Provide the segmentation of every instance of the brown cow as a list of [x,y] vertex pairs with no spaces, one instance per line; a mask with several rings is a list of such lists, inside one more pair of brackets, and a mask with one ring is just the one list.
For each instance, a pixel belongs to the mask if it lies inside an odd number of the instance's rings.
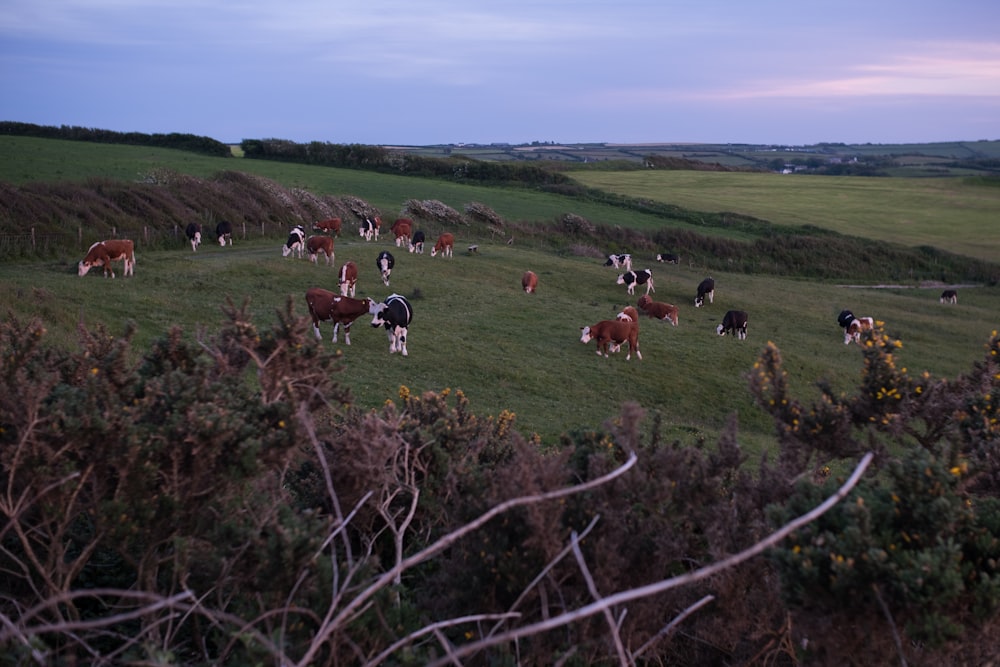
[[394,222],[390,228],[394,235],[396,247],[410,247],[410,239],[412,234],[413,220],[406,218],[399,218]]
[[525,271],[521,281],[522,289],[527,293],[536,293],[538,278],[534,272],[530,271]]
[[435,245],[431,252],[432,257],[440,252],[442,256],[453,257],[454,235],[446,232],[439,236]]
[[638,300],[637,304],[640,311],[649,316],[659,320],[671,322],[673,326],[677,326],[678,322],[678,308],[674,305],[663,302],[654,301],[647,295],[642,295]]
[[125,238],[120,240],[107,240],[94,243],[88,250],[84,259],[79,262],[78,269],[78,275],[82,277],[94,266],[103,266],[105,276],[116,277],[110,262],[117,261],[124,261],[124,276],[134,275],[135,258],[133,241]]
[[861,344],[861,333],[872,331],[875,327],[874,319],[871,317],[862,317],[858,318],[853,318],[844,328],[844,341],[845,345],[853,342]]
[[306,246],[309,256],[309,260],[313,263],[318,263],[318,253],[324,253],[326,265],[333,266],[334,262],[334,242],[332,237],[326,236],[311,236],[307,239]]
[[357,266],[355,262],[351,261],[347,261],[342,267],[338,274],[338,282],[341,295],[354,297],[357,278]]
[[350,345],[350,330],[352,322],[362,315],[368,314],[373,302],[368,298],[360,300],[345,296],[339,295],[321,288],[309,288],[305,296],[317,339],[322,340],[319,326],[320,322],[330,321],[334,323],[332,342],[336,344],[338,328],[343,324],[345,345]]
[[638,347],[638,339],[639,329],[637,321],[632,321],[630,314],[628,319],[603,320],[593,325],[583,327],[580,342],[586,344],[592,339],[597,340],[597,354],[607,357],[609,352],[617,351],[623,342],[628,342],[629,348],[626,359],[630,361],[633,350],[639,360],[643,359]]
[[342,223],[340,216],[324,220],[314,222],[312,227],[314,231],[328,233],[339,236],[341,231]]

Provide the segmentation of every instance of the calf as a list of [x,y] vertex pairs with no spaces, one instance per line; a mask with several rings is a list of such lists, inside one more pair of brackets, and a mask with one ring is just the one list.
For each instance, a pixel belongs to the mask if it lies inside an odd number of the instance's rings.
[[381,222],[379,217],[376,216],[372,218],[365,218],[360,227],[360,236],[363,237],[367,241],[378,240]]
[[202,232],[202,226],[198,223],[192,222],[187,225],[185,229],[185,234],[191,245],[192,251],[196,251],[201,242]]
[[630,360],[633,351],[641,361],[642,355],[638,348],[638,323],[630,319],[618,318],[614,320],[603,320],[595,324],[583,327],[580,341],[585,344],[594,339],[597,344],[597,354],[608,358],[608,353],[617,351],[623,343],[628,342],[630,348],[625,359]]
[[438,238],[434,247],[431,252],[431,257],[435,256],[439,253],[441,253],[442,257],[453,257],[454,235],[446,232],[441,234]]
[[325,256],[325,263],[329,266],[333,266],[335,258],[334,251],[334,242],[332,237],[326,236],[311,236],[307,239],[306,248],[309,256],[309,260],[314,264],[318,263],[318,254],[322,252]]
[[394,265],[394,257],[387,251],[381,251],[376,259],[376,265],[382,280],[385,286],[389,286],[390,275]]
[[421,230],[417,230],[413,235],[409,247],[409,251],[412,253],[416,252],[417,253],[422,254],[424,250],[425,238],[425,233]]
[[747,337],[748,315],[745,311],[729,310],[724,316],[721,324],[717,326],[717,334],[723,337],[727,333],[732,333],[738,340],[743,340]]
[[412,320],[412,307],[406,298],[398,294],[392,294],[383,303],[372,303],[369,310],[373,317],[371,324],[375,327],[383,326],[387,331],[390,344],[390,354],[400,351],[403,357],[408,355],[406,344],[407,340],[408,327]]
[[338,274],[338,282],[341,295],[354,297],[357,278],[357,264],[352,261],[348,261],[343,264],[341,269]]
[[672,253],[661,253],[656,256],[657,261],[660,262],[674,264],[679,264],[679,255]]
[[943,291],[940,297],[940,303],[944,303],[957,304],[957,293],[954,289],[949,289]]
[[390,228],[394,236],[396,247],[410,247],[410,239],[412,232],[412,220],[405,218],[399,218],[394,222]]
[[873,317],[854,317],[844,328],[844,341],[845,345],[853,341],[860,344],[862,333],[872,331],[875,327]]
[[339,236],[341,231],[342,223],[340,216],[328,219],[314,222],[312,228],[315,231]]
[[334,293],[321,288],[309,288],[305,296],[309,312],[313,322],[315,334],[318,340],[322,340],[319,324],[323,322],[333,322],[333,331],[332,342],[336,344],[338,336],[338,328],[343,324],[345,345],[350,345],[350,330],[352,322],[362,315],[369,313],[373,300],[366,298],[360,300]]
[[632,258],[630,254],[610,254],[607,259],[604,266],[612,266],[615,268],[624,268],[625,271],[632,271]]
[[85,276],[94,266],[102,266],[104,270],[104,276],[114,278],[115,274],[111,265],[112,261],[124,261],[124,276],[134,275],[135,258],[133,241],[126,239],[97,241],[88,250],[83,260],[78,263],[78,276]]
[[293,253],[297,253],[298,258],[302,259],[305,242],[305,232],[302,225],[298,225],[290,231],[287,241],[282,248],[282,256],[287,257]]
[[521,283],[523,291],[530,294],[535,293],[537,288],[538,277],[533,271],[526,271],[522,276]]
[[674,305],[663,302],[654,301],[647,295],[642,295],[639,299],[637,303],[639,310],[648,316],[659,320],[671,322],[673,326],[678,326],[678,308]]
[[232,226],[230,222],[226,221],[220,221],[216,226],[216,232],[217,240],[220,246],[224,247],[227,245],[232,245]]
[[646,295],[651,291],[655,292],[651,271],[648,268],[640,271],[629,271],[618,276],[617,280],[617,284],[622,285],[627,285],[627,294],[634,294],[635,285],[646,285]]
[[699,283],[694,303],[695,307],[702,307],[704,304],[706,296],[710,304],[714,302],[714,297],[715,283],[713,278],[709,277]]

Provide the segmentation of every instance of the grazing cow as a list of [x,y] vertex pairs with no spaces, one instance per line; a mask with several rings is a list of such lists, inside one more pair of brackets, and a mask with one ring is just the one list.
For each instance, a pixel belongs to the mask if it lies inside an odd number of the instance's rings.
[[124,261],[124,276],[134,275],[135,258],[133,241],[126,239],[95,242],[88,250],[83,260],[78,263],[78,276],[82,277],[88,273],[90,269],[96,266],[102,266],[104,270],[104,276],[114,278],[115,274],[111,264],[114,261]]
[[638,285],[646,285],[646,295],[651,291],[655,292],[654,285],[650,269],[645,269],[640,271],[632,271],[630,270],[623,274],[619,275],[616,282],[620,285],[627,285],[627,294],[634,294],[635,287]]
[[406,344],[408,328],[412,320],[412,307],[405,297],[394,293],[381,303],[372,303],[369,311],[373,316],[371,324],[375,327],[383,326],[387,331],[390,344],[390,354],[399,351],[404,356],[408,355]]
[[305,231],[302,225],[298,225],[291,230],[286,242],[282,248],[282,256],[287,257],[293,253],[297,253],[298,258],[302,259],[305,242]]
[[309,260],[313,263],[318,263],[318,254],[322,252],[325,256],[325,263],[330,266],[334,266],[334,242],[332,237],[315,235],[308,238],[306,244],[306,249],[309,256]]
[[217,240],[220,246],[224,247],[227,245],[232,245],[232,226],[230,222],[226,221],[220,221],[216,226],[216,232]]
[[339,236],[341,231],[342,222],[340,216],[328,219],[314,222],[312,227],[313,231],[335,235]]
[[412,220],[405,218],[399,218],[394,222],[390,228],[394,236],[396,246],[401,248],[410,246],[410,239],[412,232],[412,228],[413,224]]
[[714,301],[715,280],[710,277],[703,280],[697,287],[697,292],[694,303],[695,307],[702,307],[704,304],[706,296],[710,304],[715,302]]
[[678,326],[678,308],[674,305],[663,302],[654,301],[647,295],[642,295],[638,300],[637,304],[640,311],[651,317],[659,320],[671,322],[673,326]]
[[356,263],[352,261],[348,261],[343,264],[341,269],[338,274],[338,282],[341,295],[354,297],[358,272]]
[[372,218],[365,218],[360,225],[360,236],[365,238],[366,242],[373,240],[378,241],[381,221],[379,217],[376,216]]
[[454,235],[448,232],[440,234],[434,247],[432,249],[431,254],[432,258],[441,252],[442,257],[453,257]]
[[957,304],[957,291],[952,289],[948,289],[943,291],[940,297],[940,303],[944,303]]
[[672,253],[661,253],[656,256],[657,261],[660,262],[674,264],[679,264],[679,255]]
[[838,323],[842,328],[847,329],[850,324],[855,318],[853,312],[845,309],[839,314],[837,319]]
[[377,269],[385,286],[389,286],[390,275],[394,265],[394,258],[392,254],[387,251],[381,251],[377,257],[376,262]]
[[604,266],[612,266],[617,269],[622,267],[626,271],[632,271],[632,258],[630,254],[610,254],[607,259]]
[[192,251],[196,251],[201,242],[202,232],[202,226],[198,223],[192,222],[187,225],[185,230],[186,238],[191,242]]
[[583,327],[580,341],[585,344],[594,339],[597,343],[597,354],[608,357],[608,353],[618,351],[623,343],[628,342],[629,350],[625,360],[630,360],[633,351],[641,361],[642,357],[638,347],[638,335],[639,331],[638,322],[632,320],[630,315],[623,319],[621,315],[614,320],[603,320],[595,324]]
[[522,277],[521,283],[523,291],[530,294],[532,293],[536,293],[538,278],[537,274],[531,271],[525,271]]
[[369,312],[373,301],[368,298],[360,300],[337,294],[321,288],[309,288],[305,296],[309,312],[313,322],[314,330],[317,339],[322,340],[319,323],[329,321],[333,323],[333,333],[332,342],[337,343],[339,326],[343,325],[345,345],[350,345],[350,334],[351,324],[359,317]]
[[853,341],[860,344],[861,340],[861,333],[873,330],[875,325],[872,317],[854,317],[844,328],[844,341],[845,345]]
[[747,338],[748,315],[745,311],[730,310],[725,314],[721,324],[718,325],[716,330],[719,336],[723,336],[727,333],[732,333],[738,340],[743,340]]
[[417,230],[413,235],[409,247],[409,251],[412,253],[416,252],[417,253],[422,254],[424,250],[425,238],[425,233],[421,230]]

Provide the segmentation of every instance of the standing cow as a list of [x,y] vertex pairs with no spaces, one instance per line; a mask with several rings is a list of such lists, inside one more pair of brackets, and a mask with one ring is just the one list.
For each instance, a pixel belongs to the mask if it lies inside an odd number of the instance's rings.
[[112,240],[100,241],[90,246],[84,258],[78,265],[78,276],[85,276],[92,267],[99,266],[104,268],[104,276],[114,278],[115,274],[111,264],[114,261],[124,261],[124,276],[134,275],[135,258],[133,241],[128,239],[116,239]]
[[453,257],[454,235],[451,233],[446,232],[439,235],[434,247],[431,252],[432,258],[441,252],[442,257]]
[[939,299],[940,303],[945,304],[943,303],[957,304],[957,291],[953,289],[948,289],[943,291]]
[[375,327],[383,326],[387,331],[390,344],[390,353],[401,352],[402,356],[407,356],[407,339],[408,327],[412,320],[412,307],[405,297],[394,293],[381,303],[371,303],[370,312],[373,316],[371,324]]
[[347,261],[342,266],[338,274],[338,282],[341,295],[354,297],[358,272],[356,263],[352,261]]
[[321,252],[325,257],[325,264],[329,266],[334,266],[334,242],[332,237],[326,236],[315,235],[309,237],[306,242],[306,249],[311,263],[318,264],[318,256]]
[[202,234],[202,226],[198,223],[192,222],[187,225],[185,229],[185,234],[191,245],[192,251],[196,251],[201,242]]
[[618,276],[616,283],[620,285],[627,285],[627,294],[633,295],[636,285],[646,285],[646,295],[651,291],[655,292],[651,270],[646,269],[639,271],[628,271]]
[[626,271],[632,271],[632,258],[630,254],[609,254],[604,266],[612,266],[617,269],[622,268]]
[[617,351],[623,343],[628,342],[629,349],[625,360],[630,360],[633,351],[641,361],[642,355],[638,348],[638,323],[630,315],[625,318],[619,317],[614,320],[603,320],[595,324],[582,327],[580,342],[585,344],[594,339],[597,344],[597,354],[608,358],[608,353]]
[[745,311],[729,310],[724,316],[721,324],[718,325],[716,330],[718,335],[723,336],[730,333],[740,340],[744,340],[747,336],[748,315]]
[[409,250],[412,253],[422,254],[424,250],[425,238],[425,234],[422,230],[418,230],[412,235]]
[[335,217],[328,219],[314,222],[312,227],[314,231],[339,236],[342,225],[341,217]]
[[387,251],[381,251],[376,259],[376,267],[385,286],[389,286],[390,275],[394,265],[394,258],[392,254]]
[[227,221],[220,221],[216,226],[216,232],[217,240],[220,246],[224,247],[227,245],[232,245],[232,232],[233,232],[231,223]]
[[537,274],[531,271],[526,271],[522,276],[521,284],[524,292],[531,294],[536,293],[538,278]]
[[290,232],[287,240],[282,249],[282,256],[287,257],[293,253],[297,254],[298,258],[302,258],[305,245],[305,231],[303,225],[296,225]]
[[360,236],[364,238],[367,241],[378,240],[381,222],[380,217],[376,216],[372,218],[365,218],[360,225]]
[[398,218],[392,225],[390,229],[394,236],[395,245],[400,248],[405,247],[409,248],[411,239],[413,222],[407,218]]
[[359,317],[369,312],[373,302],[367,298],[360,300],[334,293],[321,288],[309,288],[306,293],[306,299],[309,312],[313,322],[314,332],[318,340],[322,340],[319,323],[328,321],[333,323],[333,331],[332,342],[336,344],[338,337],[338,330],[341,325],[344,329],[344,340],[346,345],[350,345],[350,332],[351,324]]
[[695,307],[702,307],[704,304],[706,297],[710,304],[714,302],[715,280],[709,276],[699,283],[694,303]]

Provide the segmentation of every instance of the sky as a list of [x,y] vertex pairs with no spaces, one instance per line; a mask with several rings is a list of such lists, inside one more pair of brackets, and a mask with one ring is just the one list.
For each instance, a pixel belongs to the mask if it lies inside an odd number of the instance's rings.
[[735,143],[804,145],[822,142],[895,143],[1000,139],[1000,2],[989,0],[248,0],[0,0],[0,120],[147,133],[191,133],[230,143],[267,138],[342,144],[419,145],[469,143]]

